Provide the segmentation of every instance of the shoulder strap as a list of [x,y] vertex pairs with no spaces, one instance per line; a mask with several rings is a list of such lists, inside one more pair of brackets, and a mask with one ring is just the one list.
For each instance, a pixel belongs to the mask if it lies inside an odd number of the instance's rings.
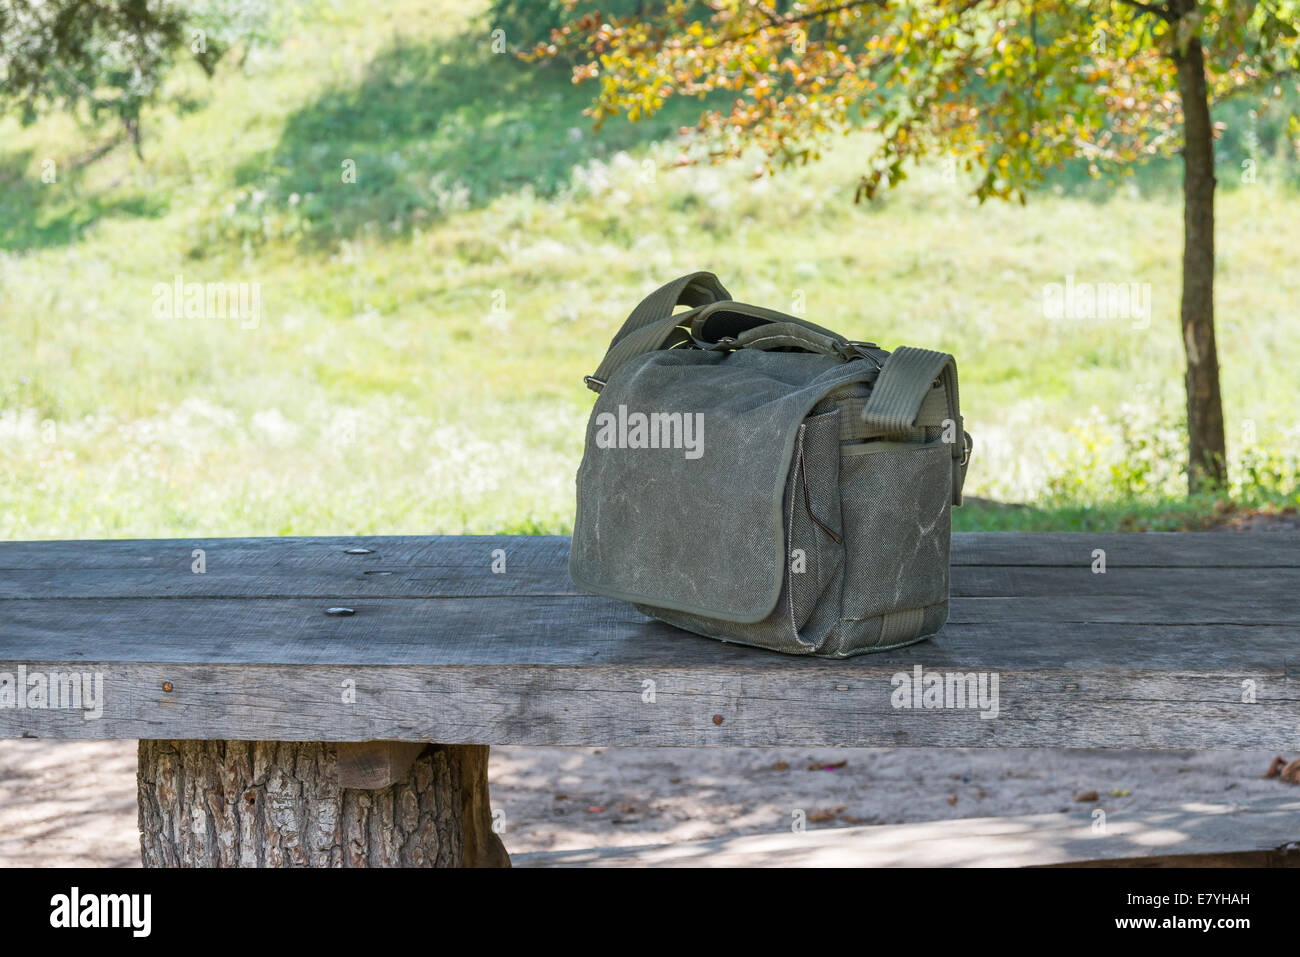
[[623,338],[639,329],[673,314],[674,309],[680,305],[696,307],[730,299],[731,295],[721,283],[717,276],[711,272],[701,271],[682,276],[665,284],[642,300],[633,310],[611,342],[611,348]]
[[[836,333],[811,322],[773,310],[732,300],[714,273],[702,272],[681,277],[655,291],[636,307],[615,336],[595,375],[585,377],[586,385],[598,393],[619,366],[638,355],[692,341],[705,348],[715,345],[727,348],[798,348],[846,359],[861,355],[860,347],[876,348],[870,343],[852,343]],[[689,305],[688,311],[672,314],[676,305]],[[778,340],[778,333],[788,338]]]
[[970,448],[970,437],[964,430],[960,411],[956,362],[952,355],[919,348],[901,347],[889,355],[862,409],[862,419],[868,427],[886,433],[903,432],[913,428],[936,379],[942,383],[947,397],[948,416],[954,424],[956,440],[952,443],[953,477],[953,504],[961,505],[962,489]]
[[640,302],[625,321],[611,341],[608,351],[594,375],[585,377],[587,385],[598,393],[615,369],[635,355],[662,348],[674,330],[686,317],[673,316],[674,309],[681,304],[694,308],[730,299],[730,294],[714,273],[701,271],[680,277],[662,286]]

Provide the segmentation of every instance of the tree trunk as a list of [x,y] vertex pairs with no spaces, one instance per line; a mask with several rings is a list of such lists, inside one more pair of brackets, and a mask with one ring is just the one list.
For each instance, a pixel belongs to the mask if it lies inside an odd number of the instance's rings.
[[1226,482],[1226,450],[1214,324],[1213,293],[1215,260],[1214,245],[1214,197],[1215,187],[1213,139],[1201,41],[1193,37],[1174,57],[1184,115],[1184,250],[1182,266],[1181,322],[1187,365],[1185,381],[1189,438],[1189,492],[1224,486]]
[[349,867],[410,866],[423,867],[509,866],[509,858],[492,828],[487,786],[487,747],[475,745],[430,745],[415,761],[405,779],[380,790],[340,789],[337,776],[337,746],[333,743],[140,740],[138,762],[139,825],[144,866]]

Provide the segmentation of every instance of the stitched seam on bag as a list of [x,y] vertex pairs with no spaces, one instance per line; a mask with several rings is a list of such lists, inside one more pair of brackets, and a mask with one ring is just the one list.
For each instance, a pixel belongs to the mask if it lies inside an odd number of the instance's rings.
[[882,618],[886,616],[902,612],[919,610],[923,612],[931,608],[944,604],[944,601],[937,601],[926,605],[907,608],[892,609],[872,616],[861,618],[854,618],[841,616],[840,621],[859,622],[864,622],[871,621]]
[[838,654],[833,657],[843,659],[871,653],[892,650],[914,644],[932,637],[939,632],[928,634],[919,634],[914,637],[889,645],[875,645],[852,649],[850,654]]
[[[820,599],[825,583],[821,575],[820,562],[820,552],[821,544],[818,540],[818,535],[820,523],[812,513],[810,509],[807,509],[809,516],[813,523],[813,551],[815,567],[817,596]],[[806,474],[806,464],[804,450],[801,442],[799,458],[800,462],[798,480],[802,487],[805,503],[809,502],[809,489]]]
[[777,335],[756,338],[746,343],[746,347],[755,347],[761,344],[772,343],[787,345],[793,347],[803,345],[800,341],[794,337],[789,335]]
[[[800,642],[794,607],[793,593],[794,589],[794,579],[791,567],[791,554],[793,543],[793,520],[795,496],[792,489],[789,499],[789,512],[787,520],[787,557],[784,572],[788,584],[787,591],[787,601],[790,615],[791,631],[792,638],[796,643]],[[796,461],[802,461],[803,453],[803,447],[806,425],[801,424],[798,428],[796,444]],[[792,484],[797,486],[798,480],[797,470]]]
[[[820,529],[815,523],[813,528],[814,538],[814,559],[816,571],[817,594],[819,599],[826,583],[822,578],[820,566],[820,555],[821,543],[817,541]],[[804,476],[805,486],[805,491],[807,491],[806,480],[806,476]]]

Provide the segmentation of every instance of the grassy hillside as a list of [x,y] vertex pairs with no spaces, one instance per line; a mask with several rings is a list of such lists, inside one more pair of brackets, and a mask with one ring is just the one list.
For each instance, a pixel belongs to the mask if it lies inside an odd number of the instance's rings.
[[[565,72],[494,54],[480,4],[402,2],[378,6],[345,0],[302,16],[277,47],[222,66],[214,82],[184,71],[169,78],[168,101],[145,118],[144,163],[124,148],[76,166],[110,131],[87,132],[63,116],[26,128],[0,122],[0,538],[569,530],[573,479],[592,396],[582,385],[626,311],[659,282],[695,268],[715,270],[739,298],[789,309],[858,338],[947,349],[959,357],[965,411],[977,444],[967,493],[1034,508],[965,508],[958,527],[1178,527],[1203,521],[1213,506],[1180,500],[1182,363],[1177,321],[1181,212],[1176,193],[1050,189],[1025,208],[973,205],[966,184],[926,170],[878,204],[851,203],[862,142],[850,136],[821,164],[756,182],[746,166],[670,171],[673,132],[687,112],[593,132]],[[1245,506],[1296,502],[1300,349],[1300,201],[1265,162],[1257,183],[1223,191],[1220,199],[1218,321],[1235,495]],[[1073,282],[1150,284],[1151,321],[1053,319],[1043,307],[1045,286]],[[182,281],[260,284],[260,322],[158,316],[155,286]],[[42,183],[43,162],[55,160],[58,182]]]

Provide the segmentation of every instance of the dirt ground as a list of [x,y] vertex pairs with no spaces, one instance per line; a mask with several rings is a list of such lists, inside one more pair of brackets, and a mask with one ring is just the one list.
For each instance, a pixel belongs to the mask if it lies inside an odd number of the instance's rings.
[[[1290,785],[1261,778],[1275,754],[1271,752],[1233,752],[1023,749],[615,749],[502,747],[493,750],[490,773],[494,809],[505,812],[504,842],[511,852],[649,844],[789,830],[794,812],[803,811],[810,827],[903,823],[953,818],[1053,812],[1069,808],[1077,796],[1113,815],[1195,801],[1228,803],[1298,791]],[[13,740],[0,742],[0,866],[139,866],[135,797],[135,742],[60,742]]]
[[[505,814],[504,842],[511,853],[672,842],[789,830],[795,812],[803,812],[810,827],[907,823],[942,819],[1058,812],[1078,803],[1104,807],[1111,815],[1196,801],[1227,803],[1300,792],[1276,779],[1262,778],[1276,754],[1265,752],[999,749],[621,749],[501,747],[493,749],[490,772],[493,807]],[[139,866],[135,792],[135,742],[0,741],[0,866]],[[1294,527],[1295,515],[1233,522],[1234,530],[1262,531]]]

